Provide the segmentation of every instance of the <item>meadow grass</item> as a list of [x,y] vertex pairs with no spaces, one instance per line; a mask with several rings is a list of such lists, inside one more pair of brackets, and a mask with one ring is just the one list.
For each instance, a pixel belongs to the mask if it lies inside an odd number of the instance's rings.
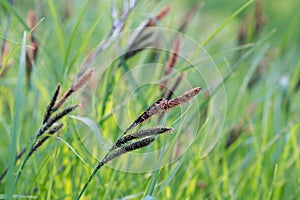
[[[6,39],[7,51],[1,53],[0,86],[0,131],[2,135],[0,143],[0,173],[7,169],[7,173],[0,183],[0,199],[22,198],[53,199],[76,199],[94,169],[105,155],[110,146],[105,146],[104,139],[116,141],[122,134],[146,109],[163,96],[160,85],[138,85],[142,79],[153,81],[148,77],[160,77],[161,83],[167,83],[171,87],[182,78],[175,91],[176,97],[188,90],[183,80],[188,80],[191,88],[200,86],[202,90],[192,102],[173,109],[164,115],[133,126],[139,130],[151,130],[158,126],[173,127],[174,133],[155,137],[155,142],[148,146],[153,141],[146,141],[146,145],[135,154],[129,152],[122,158],[115,158],[111,165],[102,167],[93,174],[89,184],[84,190],[83,199],[296,199],[300,194],[299,161],[300,105],[300,70],[299,47],[300,42],[299,15],[297,11],[300,3],[296,0],[289,0],[285,2],[267,0],[234,2],[206,1],[202,4],[197,1],[138,1],[136,7],[126,14],[126,8],[131,9],[127,1],[51,1],[15,1],[2,0],[0,10],[1,23],[0,32],[2,42]],[[177,64],[171,67],[178,73],[165,73],[164,66],[173,55],[171,51],[177,35],[166,35],[161,38],[145,33],[145,40],[167,41],[169,51],[160,51],[145,48],[141,43],[142,50],[117,57],[127,48],[132,49],[129,39],[133,34],[125,35],[121,41],[109,39],[122,32],[149,25],[177,30],[181,30],[199,44],[193,62],[203,66],[210,66],[210,58],[197,56],[205,49],[217,66],[222,80],[214,84],[214,90],[208,91],[205,80],[209,77],[199,77],[191,64],[179,55],[184,51],[185,37],[180,42]],[[82,75],[93,66],[96,74],[70,94],[62,93],[60,109],[68,109],[72,105],[81,104],[73,113],[59,120],[64,125],[56,134],[46,133],[47,143],[41,145],[25,160],[26,154],[16,161],[17,154],[27,147],[27,156],[36,141],[35,135],[44,122],[44,115],[57,85],[61,83],[65,91],[76,86]],[[214,121],[212,102],[222,88],[226,93],[226,100],[217,102],[227,107],[221,135],[217,135],[215,127],[208,127]],[[30,35],[38,42],[38,54],[32,65],[30,84],[26,84],[25,74],[27,50],[33,47]],[[143,153],[161,150],[155,157],[152,170],[147,170],[144,159],[129,163],[125,160],[133,159]],[[118,170],[119,164],[135,166],[139,169],[145,167],[145,171],[134,173]],[[36,25],[32,27],[27,24],[27,13],[33,9],[37,17]],[[149,64],[145,75],[133,67],[148,63],[160,63],[153,69]],[[187,149],[180,149],[176,142],[187,145]],[[159,12],[166,12],[165,16],[155,20]],[[109,49],[111,44],[116,45],[118,52]],[[175,157],[177,161],[167,165],[169,159]],[[99,133],[103,133],[102,138],[93,138]],[[189,12],[195,15],[186,21]],[[180,109],[188,111],[181,117]],[[122,154],[129,149],[123,146]],[[167,144],[170,149],[161,149]],[[261,9],[258,2],[263,2]],[[200,10],[191,11],[193,7]],[[216,142],[213,149],[209,147]],[[176,157],[177,150],[181,156]]]

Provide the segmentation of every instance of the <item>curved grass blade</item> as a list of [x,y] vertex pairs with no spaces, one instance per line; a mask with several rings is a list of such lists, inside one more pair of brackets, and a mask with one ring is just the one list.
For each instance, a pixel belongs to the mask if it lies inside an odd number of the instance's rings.
[[100,131],[96,124],[97,123],[94,123],[91,119],[84,117],[72,115],[68,117],[70,117],[70,118],[78,120],[82,122],[88,126],[95,135],[97,138],[99,143],[102,144],[103,144],[102,136]]

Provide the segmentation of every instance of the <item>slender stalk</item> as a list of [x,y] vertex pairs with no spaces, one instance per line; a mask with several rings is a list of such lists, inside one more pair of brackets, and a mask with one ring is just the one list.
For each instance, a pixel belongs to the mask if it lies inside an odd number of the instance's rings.
[[[35,149],[37,148],[36,145],[39,140],[39,137],[45,133],[45,132],[50,129],[50,133],[51,135],[52,130],[58,127],[53,127],[53,129],[51,129],[52,125],[66,115],[71,112],[79,106],[77,105],[73,105],[75,106],[70,106],[65,109],[51,118],[45,123],[41,126],[35,135],[34,141],[32,143],[29,149],[26,154],[26,156],[21,165],[18,171],[17,176],[14,183],[14,187],[12,188],[15,188],[18,181],[21,173],[24,168],[25,165],[31,156],[34,150]],[[58,131],[61,127],[57,129]]]
[[[79,200],[81,198],[87,187],[97,172],[104,164],[103,162],[99,162],[98,165],[95,166],[91,174],[83,187],[80,192],[76,199]],[[106,157],[108,155],[107,153]]]
[[[26,148],[23,148],[22,150],[16,157],[15,164],[26,152]],[[6,167],[4,171],[1,173],[0,178],[0,183],[6,175],[8,171],[8,167]]]
[[115,151],[112,150],[112,149],[108,151],[108,152],[103,159],[99,162],[97,164],[94,168],[91,174],[83,187],[80,192],[76,199],[79,200],[82,196],[89,184],[93,178],[96,174],[99,169],[104,165],[110,161],[126,153],[132,151],[145,147],[151,144],[155,139],[154,137],[150,137],[148,138],[142,139],[135,142],[126,146],[120,148]]
[[[14,183],[14,187],[12,188],[15,188],[20,176],[23,169],[24,169],[25,165],[34,152],[49,138],[49,136],[45,136],[44,138],[39,139],[38,135],[34,140],[31,145],[31,148],[27,151],[26,156],[21,165],[18,171],[16,179]],[[55,126],[47,132],[49,135],[53,135],[54,134],[62,128],[63,124],[61,123]]]
[[[21,173],[25,166],[25,165],[29,159],[31,155],[31,151],[32,150],[28,150],[26,154],[25,158],[21,164],[21,165],[17,173],[16,179],[15,180],[13,186],[14,190],[16,187],[16,185],[20,177]],[[30,149],[32,149],[33,148],[35,143],[36,143],[37,139],[36,137],[35,140],[32,142],[31,147]]]

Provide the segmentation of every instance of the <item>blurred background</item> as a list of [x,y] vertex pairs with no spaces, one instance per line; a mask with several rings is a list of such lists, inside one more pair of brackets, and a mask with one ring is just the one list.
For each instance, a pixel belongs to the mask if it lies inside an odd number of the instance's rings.
[[[142,125],[150,128],[159,125],[174,126],[177,131],[173,136],[164,136],[152,147],[138,152],[159,151],[164,144],[181,143],[173,146],[172,162],[160,163],[161,150],[146,163],[132,153],[132,159],[125,157],[99,172],[86,191],[85,199],[141,199],[146,196],[151,199],[298,199],[300,179],[298,175],[300,170],[299,151],[300,139],[300,62],[299,58],[300,42],[300,15],[298,11],[300,4],[298,0],[276,1],[267,0],[245,1],[212,0],[208,1],[148,1],[140,0],[125,20],[121,31],[131,33],[148,19],[156,19],[153,26],[170,30],[162,43],[168,44],[165,51],[158,52],[145,49],[119,62],[120,51],[126,54],[132,34],[126,35],[92,59],[88,67],[95,67],[96,74],[84,89],[75,94],[68,103],[81,103],[82,107],[73,114],[91,119],[103,134],[112,141],[144,110],[162,96],[158,85],[146,85],[130,90],[130,74],[152,83],[161,78],[172,49],[178,31],[182,33],[182,50],[194,49],[194,44],[201,49],[199,55],[191,63],[198,63],[191,68],[181,56],[174,68],[177,72],[170,77],[170,84],[175,83],[180,74],[184,74],[189,86],[182,82],[174,93],[174,97],[193,87],[202,86],[202,91],[193,103],[169,113],[161,122],[155,119]],[[42,123],[44,113],[57,84],[61,83],[63,93],[70,87],[100,43],[111,36],[112,25],[120,27],[116,20],[122,18],[133,1],[111,1],[49,0],[45,1],[31,0],[26,1],[0,0],[0,15],[1,55],[0,82],[0,172],[5,171],[14,144],[16,153],[28,146]],[[65,125],[58,135],[64,142],[53,137],[30,158],[15,189],[16,197],[60,199],[74,199],[79,192],[96,162],[104,153],[100,143],[93,144],[96,129],[83,118],[66,117],[63,121]],[[21,48],[24,31],[27,30],[25,72],[19,76]],[[5,198],[8,188],[8,178],[4,177],[0,183],[0,198]],[[217,73],[204,77],[196,73],[204,67],[213,67]],[[134,66],[146,66],[150,63],[156,63],[154,71],[136,70]],[[138,172],[133,174],[129,169],[115,166],[137,166]],[[18,115],[13,111],[19,98],[21,110]],[[23,77],[20,98],[18,89],[19,77]],[[212,83],[215,77],[215,84],[210,90],[208,78]],[[127,101],[123,101],[130,93],[135,94]],[[16,162],[15,173],[23,158]],[[181,117],[186,109],[188,114]],[[88,143],[84,143],[84,139],[89,138]],[[15,128],[15,141],[12,133]],[[14,127],[16,120],[19,126]]]

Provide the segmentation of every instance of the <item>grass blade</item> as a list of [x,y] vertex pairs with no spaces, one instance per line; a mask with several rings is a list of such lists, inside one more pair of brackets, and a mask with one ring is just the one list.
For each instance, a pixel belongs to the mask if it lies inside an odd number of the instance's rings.
[[165,151],[163,151],[160,155],[158,166],[157,170],[154,171],[151,179],[150,184],[149,184],[143,199],[145,200],[146,199],[151,199],[157,182],[158,180],[158,176],[160,169],[160,168],[162,164],[163,158],[165,155]]
[[98,24],[101,19],[104,12],[109,4],[107,4],[111,1],[107,0],[106,0],[99,13],[94,21],[93,25],[92,26],[89,30],[85,37],[84,42],[83,40],[82,44],[74,57],[74,58],[71,62],[69,66],[70,66],[68,71],[72,71],[72,69],[75,64],[80,57],[81,54],[84,50],[90,40],[92,35],[96,28]]
[[21,120],[20,114],[21,108],[22,94],[23,78],[25,70],[25,66],[26,44],[26,32],[24,32],[23,37],[21,52],[20,59],[18,76],[18,80],[16,93],[14,101],[14,109],[13,122],[10,141],[9,150],[10,154],[9,159],[9,165],[7,178],[6,185],[7,199],[12,199],[13,192],[14,188],[14,178],[13,174],[15,166],[15,162],[17,151],[17,134],[19,130],[19,124]]
[[50,12],[51,14],[55,25],[56,31],[59,47],[61,54],[61,55],[65,55],[65,46],[64,39],[60,23],[57,15],[57,10],[59,9],[56,9],[52,1],[53,0],[48,0],[48,4],[50,9]]
[[63,67],[65,70],[66,75],[67,73],[68,70],[66,69],[68,62],[68,58],[69,60],[70,52],[75,38],[76,32],[77,34],[78,29],[83,17],[90,2],[90,0],[87,0],[85,4],[76,23],[74,28],[70,37],[69,43],[67,48],[66,53],[64,57],[64,63]]
[[84,117],[72,115],[70,116],[69,117],[80,121],[87,125],[95,135],[97,137],[99,144],[102,144],[103,142],[102,135],[98,127],[97,126],[91,119]]
[[10,12],[17,18],[20,23],[22,23],[23,26],[26,27],[27,31],[29,31],[30,30],[26,23],[16,10],[16,9],[9,4],[8,1],[3,0],[2,2],[1,0],[1,5]]
[[225,27],[239,14],[243,11],[249,6],[253,3],[255,2],[255,0],[251,0],[247,2],[241,7],[236,11],[220,25],[206,40],[201,43],[201,46],[204,46],[210,41]]

